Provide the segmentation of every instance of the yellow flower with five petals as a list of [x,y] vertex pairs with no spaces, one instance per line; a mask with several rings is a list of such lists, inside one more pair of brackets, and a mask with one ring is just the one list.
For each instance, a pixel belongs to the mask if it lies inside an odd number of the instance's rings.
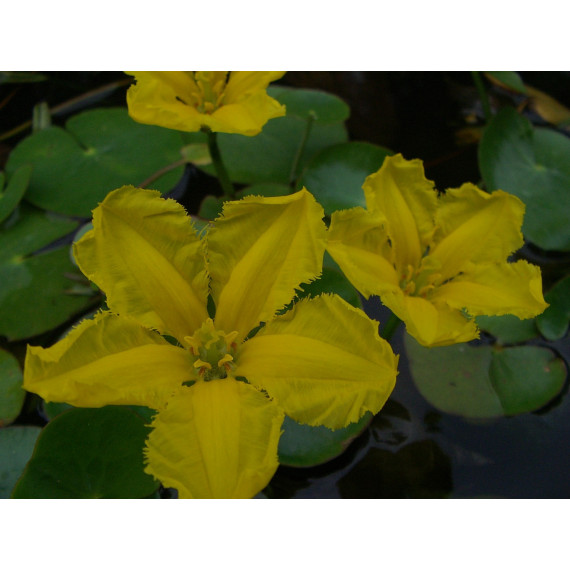
[[282,77],[286,72],[272,71],[199,71],[195,72],[175,71],[131,71],[126,73],[135,77],[136,83],[127,90],[127,100],[129,115],[137,122],[156,125],[181,131],[192,132],[205,128],[213,132],[235,133],[250,136],[257,135],[268,120],[285,115],[285,107],[266,93],[269,83]]
[[543,298],[540,268],[522,260],[510,264],[507,258],[524,244],[521,229],[525,206],[518,198],[503,191],[487,193],[468,183],[439,195],[431,182],[425,178],[422,161],[416,160],[407,161],[400,155],[386,158],[378,172],[369,176],[363,185],[367,208],[354,208],[333,213],[329,230],[328,250],[355,287],[365,296],[379,295],[383,304],[405,323],[408,333],[424,346],[440,346],[469,341],[479,336],[474,316],[512,314],[524,319],[539,315],[547,306]]
[[[68,336],[49,348],[28,347],[24,373],[24,387],[49,401],[63,401],[82,408],[109,405],[143,405],[157,410],[145,450],[148,471],[166,486],[178,489],[180,498],[245,498],[254,496],[269,482],[278,465],[277,448],[285,413],[298,422],[340,428],[358,420],[366,411],[379,412],[394,387],[398,362],[389,345],[378,336],[376,323],[336,295],[325,295],[296,302],[290,310],[284,311],[301,283],[314,279],[321,273],[326,235],[322,209],[306,189],[285,197],[268,198],[252,197],[225,204],[223,214],[201,239],[181,205],[153,191],[124,187],[111,192],[94,211],[93,228],[73,246],[80,269],[106,293],[109,310],[79,324]],[[215,306],[215,315],[209,315],[208,296]]]

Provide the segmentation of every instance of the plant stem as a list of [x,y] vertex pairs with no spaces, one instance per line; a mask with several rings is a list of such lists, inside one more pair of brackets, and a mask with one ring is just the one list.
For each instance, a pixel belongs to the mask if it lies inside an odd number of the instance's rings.
[[231,200],[235,198],[235,190],[222,160],[217,141],[217,133],[213,132],[209,129],[203,128],[203,131],[207,134],[208,142],[208,147],[210,154],[216,173],[224,194],[225,198]]
[[181,159],[170,164],[160,169],[154,173],[145,180],[138,186],[141,188],[145,188],[159,178],[165,174],[181,166],[184,166],[188,161],[185,159]]
[[290,174],[289,180],[290,186],[293,186],[297,178],[297,172],[299,165],[300,160],[302,156],[316,117],[313,112],[309,112],[304,133],[294,158]]
[[393,335],[402,321],[399,317],[392,313],[387,322],[382,329],[380,335],[384,340],[390,341]]
[[490,105],[489,100],[480,72],[476,71],[471,71],[471,74],[480,98],[482,105],[486,123],[489,123],[492,118],[492,113]]

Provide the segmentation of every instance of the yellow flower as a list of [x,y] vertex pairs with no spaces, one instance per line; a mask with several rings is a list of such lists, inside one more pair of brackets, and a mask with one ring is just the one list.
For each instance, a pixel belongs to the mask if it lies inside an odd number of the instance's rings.
[[127,93],[127,103],[130,116],[137,122],[157,125],[172,129],[191,132],[200,130],[204,127],[214,132],[235,133],[250,136],[257,135],[269,119],[285,115],[285,107],[266,94],[268,84],[282,77],[286,72],[266,71],[257,72],[239,71],[209,71],[187,72],[182,71],[148,72],[131,71],[126,73],[135,76],[136,83],[130,87]]
[[[110,193],[94,212],[93,229],[75,244],[75,256],[82,271],[106,293],[109,310],[83,322],[52,348],[29,347],[25,361],[24,387],[50,401],[64,401],[80,407],[97,407],[110,404],[147,406],[157,410],[146,448],[147,471],[167,486],[177,488],[181,498],[251,498],[267,484],[278,466],[277,449],[284,412],[298,422],[340,428],[358,420],[367,410],[378,413],[394,387],[398,360],[387,343],[378,336],[376,323],[335,295],[325,295],[298,302],[288,311],[276,316],[292,300],[299,285],[315,278],[321,272],[326,234],[322,209],[306,189],[285,197],[268,198],[252,197],[226,204],[222,215],[202,240],[196,233],[182,206],[154,191],[123,187]],[[208,295],[216,306],[214,318],[208,312]]]
[[516,197],[500,190],[489,194],[468,183],[439,195],[431,182],[425,178],[422,162],[418,160],[407,161],[400,155],[386,158],[381,169],[367,178],[363,186],[368,209],[356,208],[333,213],[329,230],[328,250],[357,289],[365,296],[376,295],[405,323],[408,333],[424,346],[440,346],[469,341],[479,336],[473,316],[514,314],[520,318],[532,318],[548,307],[543,298],[540,268],[521,260],[509,264],[506,259],[524,244],[521,229],[525,205]]

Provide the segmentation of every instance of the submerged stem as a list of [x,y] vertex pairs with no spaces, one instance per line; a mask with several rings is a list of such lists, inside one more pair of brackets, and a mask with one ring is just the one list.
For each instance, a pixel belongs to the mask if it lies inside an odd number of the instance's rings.
[[203,131],[206,132],[208,141],[208,147],[213,164],[220,184],[224,193],[225,198],[230,200],[235,198],[235,190],[222,160],[217,140],[217,134],[209,129],[203,128]]

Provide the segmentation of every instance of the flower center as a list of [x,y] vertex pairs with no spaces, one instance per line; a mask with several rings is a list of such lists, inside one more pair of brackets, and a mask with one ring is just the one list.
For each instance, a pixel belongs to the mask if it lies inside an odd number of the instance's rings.
[[221,106],[227,81],[227,74],[224,72],[202,71],[198,71],[194,73],[194,79],[200,91],[200,96],[194,101],[194,105],[199,112],[209,114],[213,113],[217,108]]
[[406,295],[428,298],[433,290],[438,286],[438,281],[440,281],[442,276],[439,270],[440,264],[428,255],[422,258],[419,268],[409,265],[404,273],[401,277],[400,283],[400,287]]
[[206,381],[217,379],[225,378],[234,366],[234,357],[237,346],[235,339],[238,334],[237,330],[227,334],[223,331],[216,330],[214,326],[213,320],[209,318],[202,325],[192,336],[188,336],[184,339],[188,346],[191,353],[194,357],[193,367],[197,370],[199,378]]

